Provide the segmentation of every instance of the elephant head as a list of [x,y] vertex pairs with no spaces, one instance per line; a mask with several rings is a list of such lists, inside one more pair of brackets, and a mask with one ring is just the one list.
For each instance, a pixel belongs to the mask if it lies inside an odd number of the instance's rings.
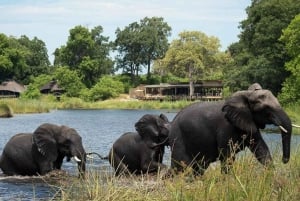
[[147,142],[149,147],[154,147],[162,145],[168,145],[168,139],[170,127],[170,123],[167,117],[163,114],[158,115],[160,116],[147,114],[142,117],[139,120],[135,125],[136,130],[141,137]]
[[291,120],[282,108],[279,103],[276,97],[268,90],[262,89],[259,84],[255,83],[249,87],[247,91],[240,91],[233,94],[230,98],[226,100],[224,105],[221,111],[225,112],[225,116],[229,121],[233,125],[241,130],[245,133],[254,135],[258,132],[260,128],[265,128],[265,124],[272,124],[277,126],[281,129],[282,139],[283,158],[282,159],[283,163],[288,163],[290,156],[290,146],[292,127]]
[[40,126],[34,131],[33,136],[33,141],[37,148],[39,153],[49,161],[52,161],[54,166],[58,166],[60,168],[63,158],[67,157],[68,160],[73,157],[78,164],[78,169],[81,175],[84,171],[85,173],[86,154],[82,144],[82,140],[80,136],[75,129],[64,126],[60,126],[52,124],[46,123]]

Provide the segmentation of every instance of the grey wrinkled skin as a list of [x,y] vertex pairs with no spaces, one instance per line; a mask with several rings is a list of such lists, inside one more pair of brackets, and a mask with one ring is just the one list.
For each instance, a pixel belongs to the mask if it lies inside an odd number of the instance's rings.
[[158,116],[159,115],[153,115],[147,114],[142,117],[139,120],[135,125],[136,131],[138,132],[129,132],[125,133],[118,138],[114,143],[109,153],[109,161],[112,166],[115,169],[116,175],[132,173],[135,174],[147,173],[156,172],[161,168],[166,167],[162,163],[164,152],[164,148],[168,145],[168,141],[169,127],[170,124],[166,116],[162,114]]
[[85,171],[86,154],[82,144],[82,139],[75,129],[66,126],[62,126],[46,123],[41,125],[32,133],[23,133],[17,134],[10,139],[5,146],[0,159],[0,167],[5,175],[43,175],[55,169],[60,169],[65,156],[69,161],[71,157],[76,157],[81,160],[78,164],[79,174],[83,175]]
[[262,137],[260,130],[264,128],[266,124],[273,124],[277,126],[281,126],[286,130],[282,132],[282,145],[283,155],[282,162],[287,163],[290,157],[290,145],[292,128],[290,119],[280,105],[278,101],[269,90],[262,89],[260,85],[256,83],[248,88],[246,91],[238,91],[224,101],[216,102],[197,103],[189,105],[178,113],[172,122],[169,137],[169,142],[171,149],[171,167],[178,171],[182,171],[188,166],[192,167],[195,174],[203,174],[209,164],[220,159],[222,172],[227,173],[235,159],[235,154],[248,147],[260,163],[264,165],[272,165],[272,158],[268,147]]

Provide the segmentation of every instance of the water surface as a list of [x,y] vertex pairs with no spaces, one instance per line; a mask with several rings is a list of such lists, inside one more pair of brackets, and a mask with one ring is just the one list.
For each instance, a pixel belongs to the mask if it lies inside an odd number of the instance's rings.
[[[0,118],[0,153],[2,153],[3,148],[8,140],[15,134],[25,132],[33,132],[37,127],[43,123],[52,123],[62,125],[66,125],[70,127],[75,128],[82,137],[84,146],[87,152],[97,152],[104,156],[107,155],[114,141],[122,134],[129,131],[135,131],[134,124],[145,114],[158,114],[163,113],[169,118],[170,122],[176,114],[161,110],[57,110],[49,113],[16,115],[15,117],[6,119],[4,118]],[[53,197],[57,193],[57,189],[54,187],[49,185],[37,178],[27,177],[8,177],[0,174],[0,200],[46,200]],[[268,134],[263,136],[271,149],[281,148],[281,136],[277,134]],[[110,167],[108,161],[104,161],[96,158],[87,164],[87,169],[106,167]],[[73,161],[69,162],[64,162],[62,169],[72,174],[77,174],[77,165]],[[168,148],[164,158],[165,164],[170,165],[170,153]],[[296,147],[300,140],[300,138],[293,136],[292,150]]]

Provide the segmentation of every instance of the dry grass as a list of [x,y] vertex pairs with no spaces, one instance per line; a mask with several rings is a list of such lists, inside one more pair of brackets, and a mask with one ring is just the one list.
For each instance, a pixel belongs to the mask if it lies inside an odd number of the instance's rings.
[[221,174],[219,165],[215,164],[208,169],[203,176],[194,177],[189,170],[169,178],[163,179],[164,172],[152,175],[141,175],[137,176],[133,175],[121,176],[115,177],[111,172],[95,170],[89,171],[85,180],[80,180],[76,179],[70,184],[61,186],[60,200],[103,200],[112,201],[116,200],[131,201],[142,201],[164,200],[185,201],[242,200],[258,200],[262,201],[269,200],[281,200],[296,201],[300,200],[300,159],[296,156],[300,153],[298,151],[292,154],[291,161],[287,164],[282,164],[279,159],[275,159],[275,168],[265,168],[261,165],[249,154],[241,157],[234,163],[233,169],[230,174]]

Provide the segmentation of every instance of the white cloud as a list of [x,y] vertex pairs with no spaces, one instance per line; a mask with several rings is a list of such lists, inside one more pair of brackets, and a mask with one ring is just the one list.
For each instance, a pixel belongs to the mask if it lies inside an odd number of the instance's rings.
[[176,37],[179,32],[186,30],[198,30],[218,37],[223,45],[225,47],[236,40],[239,33],[238,26],[240,21],[246,18],[245,8],[250,5],[251,0],[172,0],[97,0],[50,0],[46,1],[22,0],[0,2],[0,32],[9,35],[19,36],[23,34],[31,37],[36,36],[45,42],[50,54],[58,47],[65,44],[70,29],[77,25],[82,25],[91,28],[100,25],[104,28],[104,34],[114,40],[114,33],[117,28],[123,28],[133,22],[138,21],[146,17],[158,16],[163,18],[172,28],[172,36]]

